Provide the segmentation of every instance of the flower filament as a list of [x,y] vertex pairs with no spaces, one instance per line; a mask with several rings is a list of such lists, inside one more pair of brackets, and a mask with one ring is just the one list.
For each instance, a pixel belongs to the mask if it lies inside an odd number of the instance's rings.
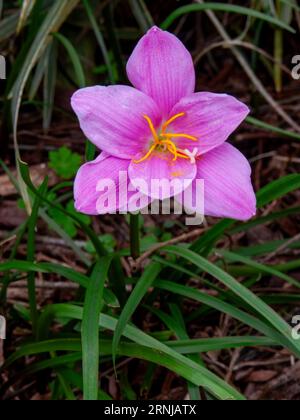
[[156,149],[163,152],[170,152],[174,156],[172,161],[176,161],[179,158],[190,160],[194,165],[198,152],[198,148],[194,148],[193,152],[191,152],[187,149],[183,150],[177,147],[177,146],[172,139],[177,138],[184,138],[193,141],[199,140],[195,137],[184,133],[170,133],[166,132],[167,129],[172,122],[179,118],[184,116],[186,113],[178,113],[165,122],[162,127],[160,135],[156,130],[150,117],[144,114],[144,117],[148,123],[151,132],[153,137],[153,143],[148,151],[142,158],[138,160],[134,160],[134,163],[140,163],[148,159]]

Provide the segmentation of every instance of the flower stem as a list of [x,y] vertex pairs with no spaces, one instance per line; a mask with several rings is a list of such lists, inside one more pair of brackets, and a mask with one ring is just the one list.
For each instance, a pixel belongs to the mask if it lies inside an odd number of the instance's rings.
[[131,214],[130,217],[130,238],[131,254],[132,258],[136,260],[136,259],[140,257],[140,230],[139,232],[140,224],[140,218],[139,214],[135,215],[136,214]]

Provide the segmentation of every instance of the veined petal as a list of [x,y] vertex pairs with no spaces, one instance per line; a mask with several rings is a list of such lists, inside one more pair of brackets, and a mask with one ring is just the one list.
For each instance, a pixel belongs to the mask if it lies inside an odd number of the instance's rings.
[[223,144],[249,114],[249,108],[244,104],[232,96],[224,94],[218,94],[202,92],[187,96],[177,103],[171,112],[169,117],[181,113],[185,113],[182,117],[175,120],[168,126],[168,131],[172,133],[185,133],[193,136],[197,138],[197,142],[182,138],[177,138],[177,143],[181,149],[198,147],[199,151],[201,155]]
[[[178,158],[175,162],[171,157],[165,154],[154,152],[149,158],[144,161],[139,163],[131,162],[128,171],[131,182],[139,191],[145,195],[149,196],[153,199],[163,200],[175,196],[190,186],[196,175],[197,169],[196,164],[193,164],[188,160]],[[137,155],[136,160],[140,159],[140,155]]]
[[[197,172],[196,179],[200,180],[204,180],[204,212],[206,216],[225,217],[245,221],[256,215],[256,198],[251,181],[251,169],[248,161],[237,149],[228,143],[224,144],[202,156],[197,162]],[[196,207],[195,192],[195,183],[193,183],[193,207]],[[178,201],[183,201],[179,197]]]
[[[103,152],[95,161],[89,162],[83,165],[79,170],[76,177],[74,187],[75,207],[79,212],[92,215],[111,213],[115,213],[120,210],[124,212],[133,210],[137,210],[147,206],[150,201],[147,197],[142,196],[138,191],[130,186],[130,181],[128,175],[129,160],[121,159],[111,156]],[[141,198],[141,207],[137,206],[131,208],[132,200],[135,197],[134,203],[136,203],[138,194]]]
[[125,159],[130,159],[146,147],[151,137],[148,124],[143,115],[150,116],[155,128],[159,127],[161,120],[160,113],[156,104],[149,96],[131,87],[118,85],[116,86],[98,86],[81,89],[74,94],[71,101],[73,108],[79,119],[81,127],[88,139],[92,142],[100,149],[114,156]]
[[167,117],[175,104],[182,98],[194,92],[195,88],[195,71],[191,55],[179,39],[171,33],[163,31],[157,27],[153,27],[147,33],[139,42],[130,57],[127,66],[127,70],[128,78],[135,87],[153,98],[158,105],[164,117]]

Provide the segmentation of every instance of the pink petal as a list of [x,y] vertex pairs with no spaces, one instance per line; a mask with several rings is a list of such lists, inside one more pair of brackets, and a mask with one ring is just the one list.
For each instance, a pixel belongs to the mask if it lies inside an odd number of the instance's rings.
[[114,156],[125,159],[132,159],[139,151],[143,150],[145,146],[151,137],[148,123],[143,116],[146,114],[151,118],[155,127],[158,128],[161,121],[161,117],[157,106],[153,100],[141,92],[131,87],[130,86],[98,86],[82,89],[76,92],[73,96],[71,102],[73,108],[79,119],[81,127],[87,138],[95,144],[100,149]]
[[[246,158],[234,147],[227,143],[224,144],[201,157],[197,162],[198,171],[197,172],[196,180],[204,180],[204,202],[205,216],[226,217],[239,220],[247,220],[256,215],[256,198],[251,181],[251,168]],[[196,207],[195,192],[195,180],[193,186],[193,206]],[[178,201],[183,201],[178,197]]]
[[127,70],[128,78],[135,87],[153,98],[159,106],[163,116],[167,116],[175,104],[182,98],[194,92],[195,88],[195,73],[192,58],[190,54],[180,40],[175,36],[156,27],[152,27],[147,33],[139,42],[130,57],[127,66]]
[[177,144],[183,149],[187,148],[192,150],[195,146],[199,148],[199,154],[204,154],[225,142],[233,131],[238,127],[247,116],[249,112],[249,108],[244,104],[233,97],[225,94],[217,94],[204,92],[194,94],[188,97],[183,98],[173,109],[169,116],[184,112],[185,115],[175,120],[168,128],[168,132],[177,133],[183,133],[191,135],[198,139],[198,143],[183,138],[177,139]]
[[[103,214],[110,213],[133,211],[146,207],[150,201],[147,197],[143,196],[135,189],[130,186],[130,181],[128,175],[128,167],[131,161],[113,157],[103,152],[95,161],[87,163],[81,167],[77,174],[74,185],[75,207],[79,212],[91,215]],[[140,197],[137,206],[134,205],[138,201],[136,196]],[[107,182],[109,179],[111,187]],[[107,184],[107,188],[103,187]]]
[[[154,199],[164,200],[178,194],[182,191],[190,186],[196,175],[197,169],[196,165],[191,163],[189,160],[181,159],[180,158],[176,161],[162,153],[154,152],[148,159],[142,162],[138,163],[131,162],[128,171],[131,182],[140,192]],[[136,159],[137,160],[141,157],[138,155]]]

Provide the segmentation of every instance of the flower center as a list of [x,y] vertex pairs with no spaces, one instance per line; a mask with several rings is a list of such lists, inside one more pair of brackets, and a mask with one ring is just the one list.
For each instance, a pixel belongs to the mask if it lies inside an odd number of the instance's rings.
[[198,148],[194,148],[192,152],[187,149],[183,150],[177,147],[173,139],[178,138],[184,138],[193,141],[199,140],[195,137],[184,133],[170,133],[166,131],[170,124],[177,119],[184,116],[186,113],[180,113],[175,115],[164,123],[160,133],[157,133],[150,117],[146,115],[144,117],[148,123],[151,132],[153,137],[153,141],[148,152],[139,160],[134,160],[134,163],[140,163],[146,160],[151,156],[154,151],[163,152],[170,152],[173,156],[173,161],[175,161],[179,158],[190,160],[191,163],[194,164],[198,153]]

